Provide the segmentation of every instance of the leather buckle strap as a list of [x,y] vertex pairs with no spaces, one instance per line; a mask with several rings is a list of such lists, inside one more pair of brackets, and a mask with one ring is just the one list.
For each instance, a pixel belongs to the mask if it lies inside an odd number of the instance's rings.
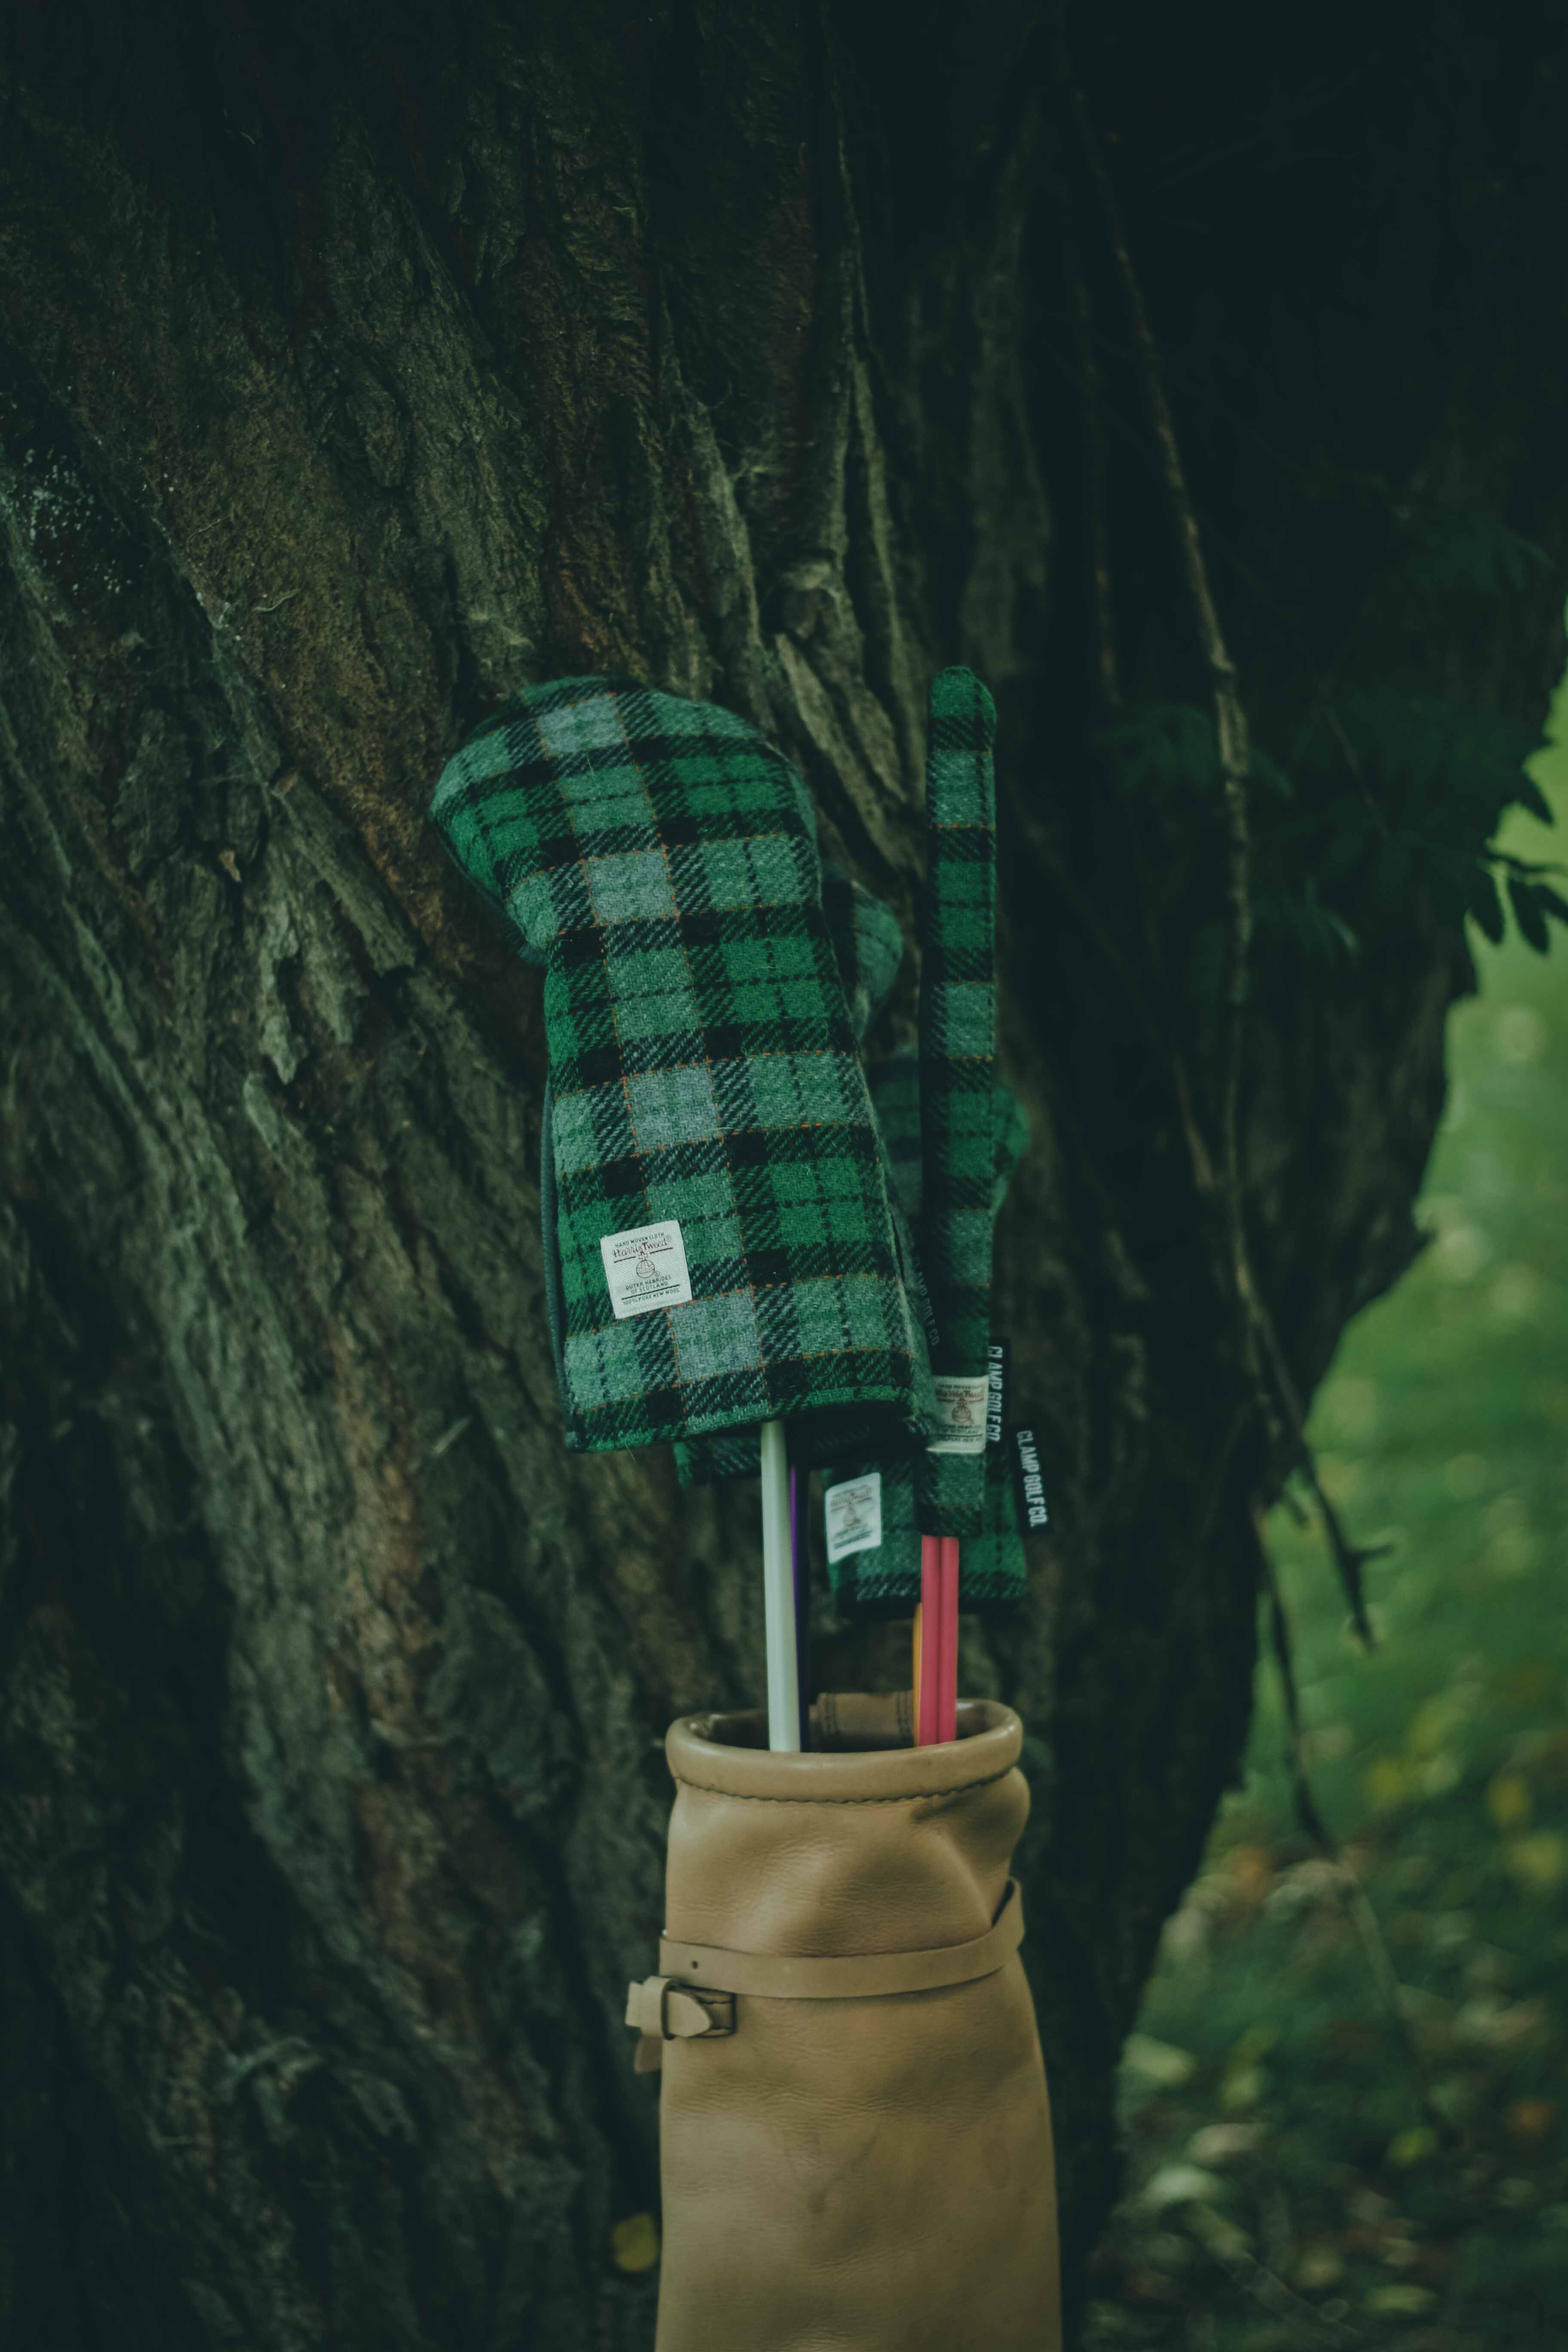
[[[1016,1882],[1010,1879],[996,1919],[984,1934],[962,1944],[910,1951],[827,1957],[763,1954],[660,1940],[660,1978],[647,1980],[649,1985],[668,1985],[671,2003],[680,1994],[701,1996],[708,1992],[778,1999],[866,1998],[921,1991],[964,1983],[996,1972],[1019,1948],[1024,1933],[1022,1897]],[[732,2000],[730,2024],[721,2027],[687,2026],[685,2033],[733,2030]]]

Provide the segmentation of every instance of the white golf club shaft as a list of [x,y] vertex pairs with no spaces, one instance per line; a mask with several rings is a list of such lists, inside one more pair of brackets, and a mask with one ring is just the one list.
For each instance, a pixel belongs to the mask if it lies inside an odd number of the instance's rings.
[[761,1428],[761,1477],[769,1742],[772,1751],[800,1751],[800,1718],[795,1612],[789,1522],[788,1475],[784,1430],[781,1421],[770,1420]]

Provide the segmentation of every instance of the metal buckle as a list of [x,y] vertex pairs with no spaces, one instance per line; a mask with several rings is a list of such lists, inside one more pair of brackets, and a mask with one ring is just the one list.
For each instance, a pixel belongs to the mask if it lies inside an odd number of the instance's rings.
[[[735,2031],[735,1996],[731,1993],[689,1984],[667,1978],[660,1980],[659,2012],[659,2030],[663,2040],[705,2038],[717,2035],[732,2035]],[[668,2002],[672,1990],[695,2001],[707,2014],[709,2021],[700,2035],[679,2035],[672,2031],[668,2021]]]

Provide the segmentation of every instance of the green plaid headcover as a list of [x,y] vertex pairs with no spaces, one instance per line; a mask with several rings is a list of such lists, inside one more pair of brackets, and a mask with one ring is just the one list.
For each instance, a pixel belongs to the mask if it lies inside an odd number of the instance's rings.
[[[879,1471],[881,1483],[881,1542],[829,1564],[829,1575],[841,1615],[861,1619],[910,1614],[921,1597],[921,1536],[934,1532],[925,1518],[921,1480],[926,1463],[915,1455],[846,1456],[850,1465],[828,1473],[828,1484]],[[962,1541],[960,1567],[961,1601],[966,1611],[1017,1602],[1026,1591],[1027,1568],[1007,1446],[987,1446],[984,1457],[926,1457],[931,1463],[961,1462],[980,1474],[980,1526]],[[873,1104],[895,1173],[900,1207],[912,1223],[919,1223],[921,1206],[921,1066],[916,1055],[906,1054],[890,1058],[869,1073]],[[992,1225],[1029,1137],[1023,1108],[1005,1087],[994,1082],[991,1105],[992,1181],[987,1209]]]
[[[967,668],[949,667],[933,679],[929,701],[926,783],[927,875],[921,905],[920,1101],[923,1186],[917,1244],[940,1338],[932,1369],[940,1372],[978,1376],[986,1372],[994,1216],[993,1088],[996,1020],[994,976],[995,835],[994,768],[994,706],[984,685]],[[983,1528],[985,1463],[983,1456],[937,1454],[923,1458],[915,1483],[922,1533],[976,1538]]]
[[832,861],[823,861],[822,904],[847,1000],[856,1043],[862,1042],[871,1023],[891,992],[904,956],[904,941],[899,921],[892,910]]
[[[881,1543],[831,1562],[828,1572],[840,1616],[858,1621],[911,1616],[921,1597],[921,1506],[916,1488],[918,1457],[887,1456],[844,1476],[878,1469],[881,1483]],[[982,1525],[978,1533],[963,1538],[960,1553],[960,1607],[965,1613],[999,1612],[1022,1601],[1027,1592],[1027,1562],[1006,1444],[988,1447],[983,1461]]]
[[[857,1044],[861,1040],[892,989],[905,950],[898,918],[882,902],[832,861],[823,861],[822,907],[835,950]],[[759,1474],[759,1433],[752,1428],[681,1440],[674,1449],[680,1483],[704,1485]],[[799,1467],[821,1467],[847,1450],[876,1443],[875,1433],[868,1430],[863,1440],[838,1438],[809,1423],[788,1431],[790,1459]],[[891,1205],[901,1253],[913,1265],[913,1242],[896,1179],[891,1184]]]
[[[935,1433],[926,1349],[907,1289],[886,1174],[822,900],[814,810],[803,782],[776,748],[737,715],[618,678],[589,676],[528,688],[495,711],[445,767],[431,808],[458,864],[509,917],[530,960],[542,963],[552,1083],[543,1192],[553,1192],[559,1316],[565,1441],[574,1450],[602,1450],[734,1429],[774,1416],[820,1418],[824,1443],[879,1422],[892,1446]],[[668,1221],[679,1223],[692,1297],[616,1319],[600,1243]]]

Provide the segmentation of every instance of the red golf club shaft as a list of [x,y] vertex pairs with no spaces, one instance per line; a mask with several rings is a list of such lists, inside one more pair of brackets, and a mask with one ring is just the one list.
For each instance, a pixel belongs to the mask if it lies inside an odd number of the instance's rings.
[[941,1601],[940,1674],[938,1706],[938,1738],[948,1742],[956,1739],[956,1700],[959,1580],[959,1539],[944,1537],[940,1543],[939,1576]]
[[921,1536],[921,1673],[917,1704],[917,1742],[921,1745],[935,1744],[941,1736],[940,1690],[942,1605],[941,1601],[941,1543],[938,1538]]

